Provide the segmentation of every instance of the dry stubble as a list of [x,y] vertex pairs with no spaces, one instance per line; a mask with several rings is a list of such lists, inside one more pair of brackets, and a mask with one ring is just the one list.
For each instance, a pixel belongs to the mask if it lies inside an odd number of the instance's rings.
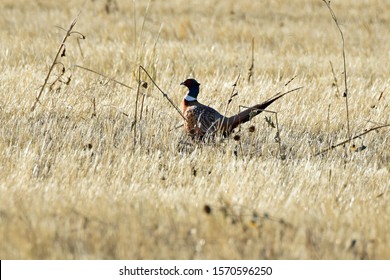
[[[333,64],[341,88],[342,82],[341,43],[334,25],[322,1],[274,1],[267,3],[248,1],[211,1],[201,4],[196,1],[152,1],[145,17],[146,3],[117,0],[119,9],[105,9],[105,1],[92,1],[40,2],[6,0],[0,3],[0,122],[0,259],[217,259],[318,259],[390,259],[389,162],[389,130],[385,129],[368,134],[355,142],[357,147],[366,146],[365,150],[354,153],[341,147],[321,157],[313,157],[316,152],[346,138],[344,99],[337,95],[329,62]],[[195,76],[201,83],[201,101],[223,111],[238,73],[243,76],[237,87],[239,93],[230,106],[230,115],[236,111],[239,104],[250,105],[274,94],[293,76],[297,75],[292,86],[306,86],[303,90],[291,94],[270,107],[278,113],[286,161],[278,160],[275,133],[261,114],[239,132],[241,147],[232,139],[216,144],[187,147],[182,130],[173,128],[181,123],[181,118],[153,86],[146,91],[143,119],[138,123],[137,145],[131,128],[136,93],[85,71],[69,68],[76,63],[100,71],[136,88],[137,66],[143,64],[178,105],[185,91],[178,84],[188,76]],[[351,129],[354,135],[371,126],[366,120],[389,123],[389,100],[388,96],[390,71],[388,60],[390,5],[385,1],[331,1],[346,36],[347,65],[349,73]],[[32,114],[29,110],[63,34],[55,25],[67,27],[80,8],[82,12],[75,28],[88,38],[82,42],[83,58],[79,52],[75,38],[70,38],[64,63],[72,77],[70,84],[42,95],[42,102]],[[255,38],[255,68],[251,84],[246,79],[251,62],[251,38]],[[253,124],[256,132],[247,131]]]

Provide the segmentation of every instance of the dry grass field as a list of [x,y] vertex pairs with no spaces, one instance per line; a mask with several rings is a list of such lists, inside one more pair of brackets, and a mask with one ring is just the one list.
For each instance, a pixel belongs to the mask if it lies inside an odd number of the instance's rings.
[[[390,131],[388,127],[374,131],[319,156],[314,154],[348,138],[344,89],[342,46],[340,35],[325,4],[321,0],[235,1],[156,0],[150,1],[100,0],[49,1],[0,0],[0,259],[390,259]],[[350,128],[352,136],[378,125],[390,123],[390,32],[390,1],[342,0],[331,3],[344,33],[349,95]],[[140,79],[149,83],[139,94],[137,121],[134,127],[139,65],[144,66],[162,89],[178,106],[187,90],[179,84],[188,77],[195,77],[201,84],[199,100],[223,113],[238,75],[237,95],[229,105],[228,116],[237,113],[240,104],[248,106],[262,101],[279,92],[301,86],[305,88],[287,95],[270,106],[270,110],[277,112],[282,150],[286,158],[280,159],[275,129],[264,118],[271,118],[275,123],[275,114],[263,113],[244,125],[228,139],[217,139],[212,143],[193,143],[181,129],[182,118],[143,72]],[[85,41],[76,33],[67,38],[65,56],[60,58],[35,109],[31,109],[67,28],[81,10],[74,30],[86,36]],[[131,89],[91,72],[76,67],[77,63],[129,85]],[[254,39],[254,64],[252,78],[248,80],[252,57],[252,39]],[[54,83],[63,66],[65,70],[60,82]]]

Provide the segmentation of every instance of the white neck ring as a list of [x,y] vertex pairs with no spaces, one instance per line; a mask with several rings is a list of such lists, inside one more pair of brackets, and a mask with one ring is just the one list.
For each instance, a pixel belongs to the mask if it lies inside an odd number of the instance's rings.
[[189,96],[188,93],[185,97],[185,100],[190,102],[191,101],[196,101],[197,99],[191,96]]

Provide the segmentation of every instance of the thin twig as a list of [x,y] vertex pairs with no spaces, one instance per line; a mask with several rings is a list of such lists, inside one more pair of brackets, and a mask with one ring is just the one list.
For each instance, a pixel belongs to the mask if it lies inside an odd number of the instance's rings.
[[331,61],[329,61],[333,77],[334,81],[334,86],[335,84],[337,92],[337,96],[340,96],[339,86],[338,85],[338,81],[335,74],[333,66]]
[[369,120],[363,120],[366,121],[366,125],[367,123],[371,123],[378,126],[382,125],[386,125],[383,123],[377,122]]
[[141,107],[140,111],[140,115],[139,119],[141,122],[143,115],[144,102],[146,95],[145,93],[144,93],[142,93]]
[[60,55],[63,51],[65,47],[65,43],[67,39],[70,35],[72,30],[76,24],[77,20],[77,16],[72,22],[69,27],[65,35],[62,40],[60,45],[55,56],[47,74],[44,80],[44,82],[38,94],[37,95],[32,107],[31,106],[31,111],[34,111],[39,100],[47,84],[51,74],[54,68],[57,64],[57,61]]
[[[139,120],[141,122],[143,115],[144,102],[146,95],[143,91],[141,94],[142,94],[141,104]],[[142,132],[144,131],[140,130],[140,135],[139,140],[140,138],[139,142],[142,143]],[[142,87],[147,88],[147,84],[145,81],[143,84],[142,82]]]
[[119,81],[104,74],[98,72],[89,68],[83,66],[77,65],[73,65],[73,67],[78,68],[91,72],[107,79],[110,81],[114,82],[127,88],[133,90],[133,88]]
[[169,130],[169,132],[170,132],[174,130],[178,129],[184,126],[184,124],[180,124],[182,125],[179,125]]
[[[221,122],[219,122],[219,126],[221,126],[224,122],[227,117],[226,116],[228,109],[229,106],[232,101],[233,97],[239,94],[236,92],[235,94],[235,89],[239,80],[240,76],[240,74],[239,74],[236,80],[233,85],[232,91],[230,95],[229,99],[226,105],[224,115],[223,113],[223,118]],[[210,129],[212,126],[209,128]]]
[[[140,65],[140,70],[143,70],[151,81],[163,95],[170,103],[176,110],[181,116],[185,121],[186,119],[180,110],[173,102],[163,90],[158,86],[154,80],[143,66]],[[133,88],[119,81],[104,74],[100,73],[96,71],[83,66],[78,65],[74,65],[74,67],[82,69],[93,73],[103,77],[109,80],[110,81],[114,82],[127,88],[133,90]],[[137,90],[137,96],[139,92],[138,92],[140,84],[140,80],[139,80]],[[136,113],[135,116],[136,118]],[[140,79],[140,75],[139,78]]]
[[385,124],[387,125],[383,125],[375,127],[374,127],[363,132],[353,137],[343,141],[335,145],[330,146],[330,147],[315,154],[315,156],[317,156],[327,152],[334,149],[339,146],[343,145],[349,142],[366,134],[372,131],[375,131],[385,127],[390,127],[390,124]]
[[96,100],[94,96],[92,101],[93,107],[93,112],[91,117],[96,117]]
[[141,69],[139,69],[138,74],[138,83],[136,97],[135,105],[134,118],[133,124],[134,128],[134,147],[136,144],[137,125],[137,121],[138,103],[139,94],[141,83]]
[[[284,84],[283,88],[290,84],[297,76],[297,75],[293,77]],[[296,88],[295,88],[286,92],[285,94],[290,93],[290,92],[298,90],[303,88],[303,86],[300,87]],[[277,95],[281,94],[281,92],[283,91],[280,91],[275,94]],[[271,98],[273,98],[272,96]]]
[[345,49],[345,42],[343,33],[339,25],[337,18],[335,14],[330,6],[330,1],[324,0],[323,1],[326,5],[327,6],[334,21],[340,33],[342,41],[342,50],[343,58],[344,78],[344,84],[345,88],[344,95],[346,102],[347,125],[348,135],[349,138],[351,138],[350,127],[349,116],[348,99],[348,95],[347,76],[346,62]]
[[327,116],[327,126],[329,129],[330,125],[330,112],[331,104],[328,105]]
[[296,74],[294,77],[293,77],[288,81],[284,84],[284,88],[285,87],[291,83],[297,76]]
[[63,63],[62,62],[58,62],[54,65],[60,65],[61,67],[61,72],[54,81],[50,84],[49,89],[50,91],[53,90],[54,86],[57,82],[61,80],[61,79],[65,73],[66,69]]
[[377,101],[378,103],[380,101],[383,96],[384,91],[385,93],[386,87],[381,93]]
[[382,91],[381,92],[378,99],[377,98],[376,104],[372,105],[371,104],[371,108],[375,108],[379,103],[382,98],[384,93],[386,89],[386,88]]
[[233,85],[232,91],[230,95],[230,97],[226,105],[224,114],[226,117],[227,111],[229,106],[232,101],[233,97],[237,95],[237,93],[235,91],[237,84],[240,78],[240,74],[239,74],[234,84]]
[[82,56],[83,59],[84,57],[84,56],[81,46],[80,41],[81,39],[85,39],[85,35],[84,38],[80,38],[80,37],[77,38],[77,42],[81,56]]
[[152,82],[163,95],[170,103],[176,110],[181,116],[185,121],[186,119],[180,110],[173,102],[163,90],[158,86],[154,80],[143,66],[139,65],[140,69],[143,70]]
[[251,65],[249,69],[248,78],[248,83],[250,82],[254,72],[254,36],[252,39],[252,56]]
[[[277,112],[273,112],[275,113],[276,124],[277,132],[277,140],[279,148],[279,153],[280,159],[285,160],[286,156],[282,153],[281,141],[281,137],[278,123],[278,117]],[[271,110],[270,112],[272,112]]]

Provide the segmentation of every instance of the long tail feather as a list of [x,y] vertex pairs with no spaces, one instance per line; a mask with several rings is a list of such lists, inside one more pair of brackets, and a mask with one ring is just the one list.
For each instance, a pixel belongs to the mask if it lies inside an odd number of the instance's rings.
[[230,134],[233,130],[234,129],[241,124],[247,122],[262,112],[270,105],[275,101],[289,93],[300,89],[303,87],[299,87],[288,91],[286,92],[277,94],[266,101],[264,102],[251,107],[237,114],[226,119],[225,120],[222,125],[223,131],[228,134]]

